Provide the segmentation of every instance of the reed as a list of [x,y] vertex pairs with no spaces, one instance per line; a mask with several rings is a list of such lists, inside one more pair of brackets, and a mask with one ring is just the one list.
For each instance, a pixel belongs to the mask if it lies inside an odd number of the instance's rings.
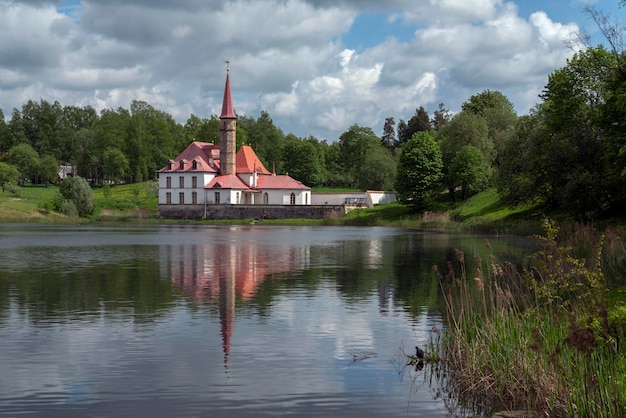
[[[600,250],[596,250],[592,262],[572,256],[572,246],[564,246],[557,242],[557,227],[546,220],[541,250],[530,257],[520,266],[499,262],[492,254],[485,260],[477,260],[475,271],[467,272],[465,256],[459,249],[442,272],[436,267],[446,305],[447,329],[439,348],[447,372],[449,389],[461,408],[487,414],[499,411],[523,411],[531,416],[576,416],[613,417],[626,416],[626,352],[624,345],[625,316],[613,315],[621,306],[606,307],[606,280],[603,276]],[[598,248],[604,248],[605,241],[601,238],[596,241]]]

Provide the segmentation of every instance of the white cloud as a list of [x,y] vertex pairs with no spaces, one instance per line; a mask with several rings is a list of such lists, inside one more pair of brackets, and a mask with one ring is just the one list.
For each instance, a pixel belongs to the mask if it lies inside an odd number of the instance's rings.
[[[520,16],[516,4],[502,0],[379,1],[365,0],[357,7],[353,1],[291,0],[174,3],[166,1],[129,0],[125,1],[84,0],[82,10],[56,11],[52,0],[31,6],[25,2],[0,0],[0,101],[6,116],[30,99],[58,100],[63,105],[91,105],[97,108],[129,107],[132,100],[143,100],[167,112],[183,123],[192,112],[204,118],[219,111],[225,74],[224,60],[231,60],[231,81],[237,112],[256,117],[262,109],[269,111],[276,125],[286,133],[334,140],[354,123],[381,131],[386,117],[409,119],[419,105],[434,110],[440,101],[453,111],[472,95],[487,88],[501,90],[524,113],[535,103],[549,73],[564,65],[572,53],[563,42],[579,29],[574,23],[561,23],[544,12],[531,13],[527,19]],[[386,36],[383,42],[354,49],[341,41],[363,10],[379,14],[381,19],[412,30],[412,38]]]

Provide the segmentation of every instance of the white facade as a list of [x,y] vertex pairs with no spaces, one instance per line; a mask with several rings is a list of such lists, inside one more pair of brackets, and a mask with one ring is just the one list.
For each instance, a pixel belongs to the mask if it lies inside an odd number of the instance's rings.
[[159,204],[204,204],[206,195],[204,189],[204,185],[211,181],[215,177],[214,173],[192,172],[170,172],[166,173],[160,173],[159,178]]

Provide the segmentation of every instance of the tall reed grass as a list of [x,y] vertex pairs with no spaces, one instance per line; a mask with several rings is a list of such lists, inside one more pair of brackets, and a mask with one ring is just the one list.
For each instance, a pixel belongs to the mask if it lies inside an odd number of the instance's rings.
[[[553,222],[544,221],[545,234],[540,237],[542,249],[528,258],[523,264],[501,263],[491,253],[487,260],[478,259],[476,271],[468,271],[464,253],[458,250],[442,272],[436,267],[446,305],[447,330],[439,348],[448,379],[447,383],[452,397],[458,400],[459,408],[485,414],[503,410],[525,411],[528,416],[617,417],[626,416],[626,354],[625,343],[626,315],[614,315],[623,307],[618,304],[609,307],[606,302],[607,280],[601,268],[609,262],[599,249],[606,247],[608,234],[594,234],[595,249],[584,258],[574,256],[573,244],[582,245],[580,240],[571,240],[566,246],[557,240],[558,230]],[[581,225],[571,233],[587,236],[592,233]],[[613,262],[619,262],[618,258],[626,259],[626,254],[615,251]]]

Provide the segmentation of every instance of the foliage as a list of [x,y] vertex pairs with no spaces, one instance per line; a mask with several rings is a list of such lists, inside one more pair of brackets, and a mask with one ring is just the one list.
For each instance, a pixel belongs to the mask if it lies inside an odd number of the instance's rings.
[[390,152],[384,149],[370,151],[365,157],[360,168],[358,181],[360,188],[368,190],[393,190],[397,170],[396,165],[396,161],[393,157]]
[[85,179],[78,176],[66,178],[61,184],[59,190],[60,195],[63,199],[63,203],[60,207],[60,211],[67,214],[71,214],[75,209],[77,216],[84,217],[90,215],[93,211],[93,191]]
[[31,145],[24,143],[16,145],[9,150],[10,160],[13,166],[15,166],[21,173],[20,184],[23,185],[27,179],[33,181],[39,168],[39,156],[36,150]]
[[445,108],[444,103],[439,103],[438,109],[434,111],[433,116],[431,123],[432,126],[435,131],[439,131],[443,129],[451,119],[451,115],[449,110]]
[[59,168],[60,167],[59,163],[55,157],[51,155],[44,155],[40,160],[38,169],[39,179],[45,185],[57,183]]
[[[553,287],[547,283],[528,288],[527,273],[520,273],[514,264],[508,262],[500,263],[492,253],[485,262],[477,256],[475,273],[471,276],[463,252],[455,250],[455,258],[448,261],[446,269],[438,275],[446,301],[449,325],[441,347],[452,398],[458,399],[461,406],[489,415],[500,410],[524,410],[535,416],[623,416],[626,400],[626,353],[624,349],[624,322],[619,319],[621,311],[618,307],[607,312],[601,290],[602,272],[583,268],[584,261],[572,257],[568,250],[557,242],[554,224],[547,221],[543,248],[532,256],[534,260],[547,260],[533,267],[532,279],[561,277],[564,286]],[[579,287],[581,275],[586,276],[589,286]],[[570,268],[578,271],[579,275],[561,275]],[[581,303],[581,296],[586,293],[592,300]]]
[[308,140],[302,140],[291,134],[285,138],[285,144],[283,148],[283,169],[292,177],[311,187],[317,186],[323,183],[325,168],[323,165],[323,158],[317,140],[311,138]]
[[559,230],[554,221],[545,218],[544,223],[545,236],[535,237],[541,242],[542,250],[533,257],[531,266],[525,271],[525,276],[531,284],[540,305],[551,308],[579,309],[583,308],[587,310],[598,306],[604,300],[606,291],[606,280],[601,269],[601,262],[602,240],[598,245],[592,267],[587,267],[585,259],[576,258],[572,254],[572,248],[568,246],[560,246],[557,240],[557,234]]
[[442,170],[443,164],[441,152],[434,139],[431,135],[425,132],[421,132],[416,134],[403,146],[398,167],[398,174],[396,180],[396,188],[400,202],[409,203],[417,207],[423,207],[427,193],[435,189],[442,175]]
[[382,145],[388,149],[392,149],[395,148],[397,140],[396,141],[395,127],[395,121],[393,117],[386,118],[383,130],[383,135],[381,141]]
[[449,182],[455,186],[461,186],[462,200],[468,200],[470,193],[470,187],[477,191],[481,191],[486,187],[487,183],[489,169],[484,162],[483,157],[479,150],[471,145],[466,145],[455,155],[450,164],[448,172],[450,178]]
[[414,115],[410,118],[407,124],[403,128],[401,132],[399,128],[399,141],[400,145],[404,144],[410,140],[415,133],[422,132],[427,132],[431,130],[430,119],[428,113],[421,105],[416,111]]
[[358,186],[362,188],[358,183],[360,169],[366,156],[371,152],[378,152],[384,150],[380,142],[380,138],[373,132],[371,128],[352,125],[347,132],[342,133],[339,139],[340,163],[345,173],[349,185]]
[[446,126],[443,130],[438,133],[438,137],[442,153],[444,167],[443,170],[443,181],[448,190],[453,203],[456,200],[454,191],[457,185],[454,173],[452,171],[452,162],[459,151],[469,144],[481,153],[483,161],[486,166],[490,166],[494,160],[495,154],[493,142],[489,137],[489,128],[485,119],[483,116],[468,111],[464,111],[457,114]]
[[623,178],[623,167],[620,149],[624,146],[623,131],[620,125],[626,114],[619,102],[621,83],[617,82],[624,57],[614,54],[600,46],[579,51],[568,61],[567,65],[551,74],[542,97],[543,102],[535,107],[530,115],[521,119],[514,134],[505,139],[501,152],[497,184],[504,200],[511,204],[523,202],[544,202],[550,210],[564,212],[579,219],[595,218],[619,206],[626,198],[626,183]]
[[13,185],[17,185],[20,178],[20,172],[12,165],[0,161],[0,184],[4,193],[6,187]]

